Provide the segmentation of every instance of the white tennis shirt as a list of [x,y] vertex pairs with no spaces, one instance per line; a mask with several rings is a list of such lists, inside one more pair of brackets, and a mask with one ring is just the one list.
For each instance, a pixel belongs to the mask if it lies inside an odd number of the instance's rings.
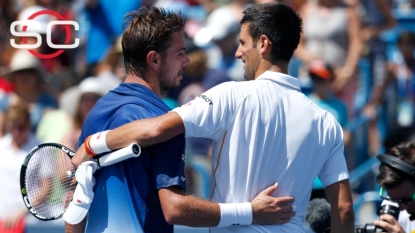
[[348,178],[347,168],[343,152],[343,131],[333,116],[328,112],[319,107],[301,93],[298,80],[285,74],[267,71],[254,81],[234,82],[223,83],[207,91],[188,103],[173,110],[180,115],[184,123],[186,137],[205,137],[213,139],[213,158],[212,168],[213,190],[212,201],[224,203],[236,203],[250,201],[263,190],[277,182],[279,186],[273,196],[293,196],[297,207],[296,216],[287,224],[276,226],[266,226],[254,225],[211,228],[210,232],[282,232],[287,233],[304,232],[303,225],[303,219],[308,205],[314,179],[318,175],[325,187],[329,185]]

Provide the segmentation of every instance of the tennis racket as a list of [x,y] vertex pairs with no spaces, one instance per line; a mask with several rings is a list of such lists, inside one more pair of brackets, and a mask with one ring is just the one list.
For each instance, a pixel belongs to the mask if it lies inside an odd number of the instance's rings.
[[[76,154],[66,147],[56,143],[45,143],[37,146],[28,153],[21,168],[20,177],[20,183],[23,200],[26,206],[32,215],[41,220],[46,221],[55,220],[61,218],[65,212],[69,204],[72,200],[73,194],[77,184],[75,177],[75,169],[71,162],[71,158]],[[129,158],[138,157],[141,152],[140,146],[136,144],[132,144],[129,146],[105,155],[96,160],[100,167],[107,166]]]

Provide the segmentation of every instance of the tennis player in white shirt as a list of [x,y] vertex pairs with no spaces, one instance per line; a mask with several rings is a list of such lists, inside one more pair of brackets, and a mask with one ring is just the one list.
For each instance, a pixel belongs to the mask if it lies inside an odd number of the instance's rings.
[[[354,217],[351,192],[348,179],[348,173],[343,152],[343,135],[341,127],[331,114],[317,106],[302,93],[297,79],[287,75],[288,63],[299,42],[302,29],[302,20],[291,8],[281,3],[275,2],[255,5],[245,10],[241,23],[240,44],[235,56],[244,62],[245,78],[249,81],[224,83],[207,91],[188,103],[160,117],[135,121],[102,134],[98,137],[92,136],[88,143],[93,151],[100,153],[124,147],[133,142],[146,146],[165,141],[184,132],[186,137],[204,137],[213,139],[212,163],[213,179],[214,183],[212,201],[224,203],[235,203],[235,205],[221,205],[221,219],[219,225],[230,225],[222,222],[234,221],[234,226],[210,228],[211,232],[280,232],[287,233],[304,232],[303,221],[310,197],[314,179],[318,175],[324,186],[331,206],[332,232],[354,232]],[[240,223],[237,203],[250,201],[260,192],[276,182],[280,185],[274,196],[291,196],[295,198],[296,214],[288,223],[281,225],[255,225],[248,223]],[[72,160],[75,166],[90,158],[82,145]]]

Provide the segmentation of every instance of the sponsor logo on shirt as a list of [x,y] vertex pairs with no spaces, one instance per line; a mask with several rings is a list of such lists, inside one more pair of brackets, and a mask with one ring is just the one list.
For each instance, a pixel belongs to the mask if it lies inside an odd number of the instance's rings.
[[211,100],[211,99],[204,95],[199,95],[198,97],[202,98],[204,100],[208,103],[210,104],[208,105],[213,105],[212,101]]

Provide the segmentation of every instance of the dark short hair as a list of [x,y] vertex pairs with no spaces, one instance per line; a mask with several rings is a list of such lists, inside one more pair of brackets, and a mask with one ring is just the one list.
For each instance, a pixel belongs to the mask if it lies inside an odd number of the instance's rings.
[[415,33],[414,33],[410,31],[403,31],[399,36],[397,42],[400,43],[403,41],[407,41],[408,42],[413,46],[415,46]]
[[302,32],[302,19],[293,9],[283,3],[275,2],[270,2],[272,3],[257,4],[247,9],[243,13],[243,17],[241,21],[241,25],[247,24],[249,33],[255,43],[257,42],[261,35],[266,35],[270,40],[272,44],[272,58],[275,61],[280,60],[288,62],[291,58],[300,41],[300,37]]
[[147,54],[151,51],[156,51],[164,56],[171,44],[172,38],[171,39],[172,34],[183,30],[184,26],[184,20],[181,15],[181,11],[177,14],[170,11],[167,11],[162,8],[158,8],[153,6],[149,9],[144,6],[138,10],[127,14],[124,18],[123,28],[128,25],[122,37],[122,46],[124,59],[124,63],[127,74],[134,74],[143,78],[149,69],[146,60]]
[[25,104],[21,104],[17,105],[13,105],[8,108],[5,113],[5,122],[7,123],[12,122],[18,120],[19,120],[31,123],[30,122],[30,114],[28,108],[29,107]]
[[[413,177],[399,170],[384,164],[381,164],[379,168],[379,173],[377,177],[377,181],[380,186],[389,189],[394,188],[400,185],[403,181],[407,180],[415,183]],[[405,142],[391,148],[386,151],[386,154],[393,156],[414,166],[415,166],[415,142],[410,140],[409,142]]]

